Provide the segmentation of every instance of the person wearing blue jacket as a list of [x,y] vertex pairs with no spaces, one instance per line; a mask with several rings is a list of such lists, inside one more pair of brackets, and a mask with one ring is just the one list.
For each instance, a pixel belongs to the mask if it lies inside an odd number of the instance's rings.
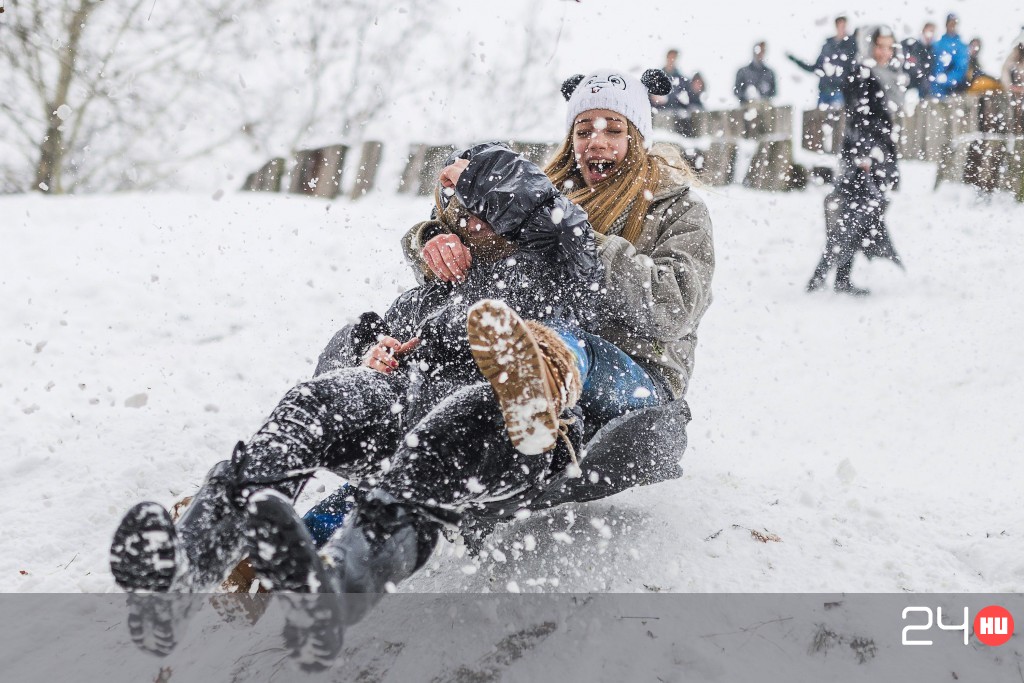
[[932,94],[940,99],[947,97],[960,89],[966,78],[970,59],[968,47],[957,32],[958,18],[956,14],[950,13],[946,19],[946,32],[934,45],[933,77],[932,82]]

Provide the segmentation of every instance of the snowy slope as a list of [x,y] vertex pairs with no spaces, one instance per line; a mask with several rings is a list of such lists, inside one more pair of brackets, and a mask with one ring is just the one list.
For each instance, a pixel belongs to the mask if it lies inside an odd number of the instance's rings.
[[[824,591],[1024,591],[1023,514],[1015,504],[1024,474],[1018,401],[1024,394],[1019,255],[1024,247],[1024,208],[1001,196],[983,205],[964,187],[931,193],[932,167],[906,163],[908,180],[890,207],[892,233],[908,267],[904,274],[889,263],[857,263],[853,281],[873,288],[873,297],[857,300],[801,290],[822,246],[821,187],[790,195],[759,194],[736,187],[704,190],[715,225],[718,258],[714,302],[702,325],[695,380],[688,396],[694,413],[682,479],[502,527],[493,539],[500,552],[475,561],[445,544],[425,572],[404,586],[410,591]],[[310,374],[322,344],[350,317],[368,308],[380,309],[413,280],[401,259],[397,237],[428,210],[427,201],[385,195],[359,203],[318,201],[288,196],[228,194],[218,199],[201,195],[126,195],[80,198],[0,197],[0,309],[4,331],[0,344],[0,590],[10,592],[113,591],[106,559],[110,535],[124,509],[143,498],[169,504],[196,488],[206,470],[252,432],[287,387]],[[750,530],[781,539],[760,543]]]

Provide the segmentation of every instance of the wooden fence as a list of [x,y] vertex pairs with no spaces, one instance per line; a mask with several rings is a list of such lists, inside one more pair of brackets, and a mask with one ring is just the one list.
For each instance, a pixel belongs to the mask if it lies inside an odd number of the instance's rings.
[[[987,191],[1002,190],[1011,191],[1024,203],[1024,105],[1000,92],[981,96],[960,96],[941,101],[921,101],[913,111],[899,113],[899,148],[903,158],[936,163],[936,187],[943,182],[965,182]],[[693,136],[692,143],[678,145],[704,185],[719,186],[736,182],[739,145],[744,141],[754,141],[754,152],[741,181],[745,187],[772,192],[804,189],[810,171],[793,160],[793,108],[758,102],[738,109],[695,112],[685,130]],[[283,158],[272,159],[247,177],[242,190],[279,192],[284,191],[334,199],[342,192],[345,162],[351,150],[343,144],[296,152],[290,164]],[[411,144],[397,187],[399,193],[420,196],[430,195],[445,160],[457,149],[454,145]],[[845,122],[841,111],[816,109],[802,113],[801,147],[822,154],[839,153]],[[362,144],[349,197],[357,200],[375,187],[383,151],[382,143],[373,141]],[[542,166],[557,149],[553,143],[513,141],[509,146]],[[662,113],[655,117],[655,127],[676,130],[676,121]],[[815,173],[827,178],[826,169],[814,169]]]

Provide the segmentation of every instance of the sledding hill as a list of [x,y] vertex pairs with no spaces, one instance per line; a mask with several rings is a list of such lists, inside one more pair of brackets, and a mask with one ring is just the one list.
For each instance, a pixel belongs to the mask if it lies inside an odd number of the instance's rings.
[[[908,267],[905,274],[888,263],[857,264],[853,281],[874,290],[865,300],[802,292],[821,247],[821,187],[790,195],[764,195],[734,187],[703,192],[712,210],[719,262],[714,283],[715,300],[702,326],[695,378],[689,397],[694,414],[683,479],[585,505],[572,506],[499,529],[485,558],[471,559],[445,544],[425,572],[402,588],[409,591],[592,592],[1022,591],[1024,585],[1018,486],[1024,479],[1018,406],[1024,392],[1020,268],[1022,208],[1003,196],[982,205],[963,187],[931,193],[931,168],[908,165],[908,180],[889,210],[893,237]],[[312,373],[315,356],[336,328],[364,309],[380,309],[412,281],[397,247],[400,233],[428,210],[427,201],[384,195],[358,203],[330,203],[285,196],[229,194],[219,199],[193,195],[127,195],[80,198],[0,197],[4,330],[0,346],[0,426],[5,456],[0,462],[0,590],[11,592],[102,592],[114,590],[106,559],[110,535],[122,511],[143,498],[169,504],[196,488],[206,470],[252,432],[287,387]],[[301,503],[310,505],[318,487],[312,486]]]

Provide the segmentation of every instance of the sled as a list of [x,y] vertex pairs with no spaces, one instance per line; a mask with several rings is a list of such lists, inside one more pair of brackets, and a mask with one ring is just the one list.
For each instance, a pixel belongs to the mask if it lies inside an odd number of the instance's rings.
[[559,475],[534,503],[533,508],[547,508],[570,502],[586,502],[607,497],[632,487],[652,484],[680,477],[682,473],[681,458],[687,444],[686,427],[692,416],[685,399],[681,399],[631,412],[610,421],[588,439],[582,453],[578,472],[568,470]]

